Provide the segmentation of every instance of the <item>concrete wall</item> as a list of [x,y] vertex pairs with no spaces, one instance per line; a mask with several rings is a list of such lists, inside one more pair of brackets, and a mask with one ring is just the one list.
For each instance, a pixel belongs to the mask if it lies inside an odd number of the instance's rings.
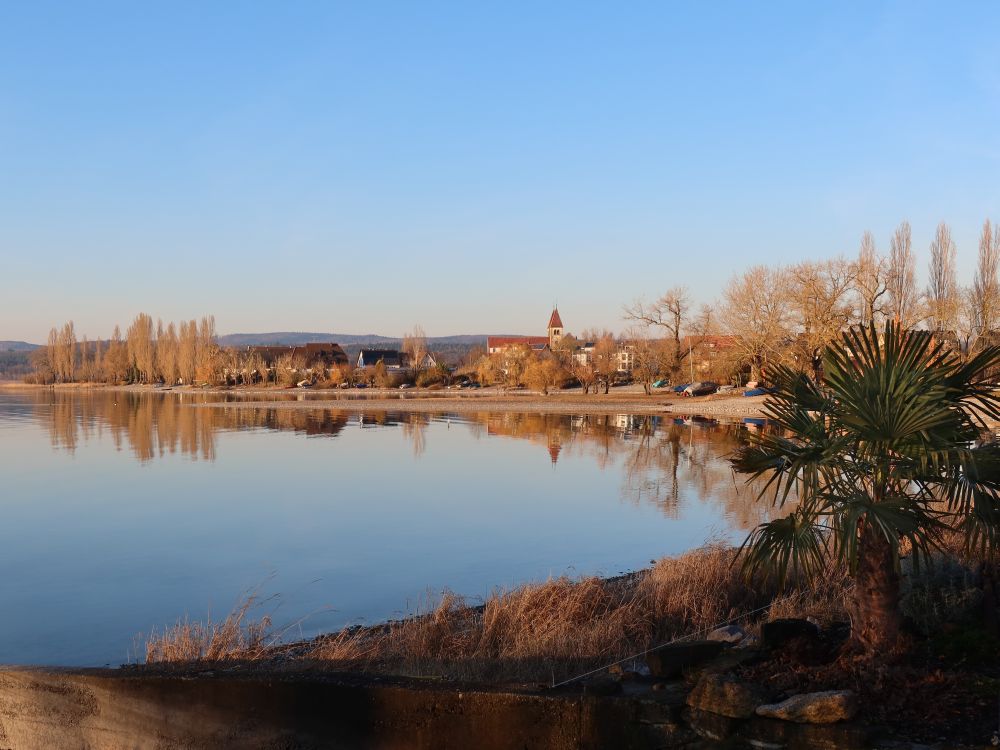
[[219,673],[194,676],[143,676],[115,670],[74,670],[0,669],[0,747],[4,750],[61,749],[268,748],[287,750],[302,748],[427,749],[453,748],[491,750],[620,748],[624,750],[675,747],[697,738],[678,721],[678,708],[664,703],[633,698],[578,695],[554,696],[478,690],[467,691],[312,675],[235,676]]

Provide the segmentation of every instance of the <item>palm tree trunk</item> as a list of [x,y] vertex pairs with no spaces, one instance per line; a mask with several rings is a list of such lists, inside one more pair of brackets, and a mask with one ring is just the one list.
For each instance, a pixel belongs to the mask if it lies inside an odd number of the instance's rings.
[[867,655],[884,655],[898,648],[902,616],[900,606],[900,583],[891,545],[880,532],[867,522],[863,522],[859,540],[858,563],[855,580],[852,638]]

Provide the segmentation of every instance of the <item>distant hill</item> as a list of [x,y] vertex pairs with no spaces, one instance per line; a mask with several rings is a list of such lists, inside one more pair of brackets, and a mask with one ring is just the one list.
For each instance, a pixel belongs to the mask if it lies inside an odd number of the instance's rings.
[[21,341],[0,341],[0,352],[8,352],[12,351],[17,352],[28,352],[39,348],[39,345],[37,345]]
[[38,348],[27,345],[32,349],[12,349],[6,348],[6,344],[23,344],[23,342],[0,342],[0,381],[11,380],[21,380],[32,371],[31,358],[31,350]]

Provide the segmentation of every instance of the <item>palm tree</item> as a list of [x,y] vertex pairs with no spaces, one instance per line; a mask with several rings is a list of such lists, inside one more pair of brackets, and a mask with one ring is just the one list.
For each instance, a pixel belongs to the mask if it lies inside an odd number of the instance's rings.
[[845,566],[854,579],[852,639],[868,654],[897,648],[901,622],[899,561],[908,546],[917,565],[940,547],[943,532],[960,531],[969,550],[984,553],[996,549],[1000,536],[1000,443],[985,440],[987,420],[1000,420],[1000,399],[982,376],[1000,363],[1000,347],[990,347],[965,362],[936,343],[929,332],[902,330],[898,324],[888,322],[881,336],[874,326],[854,328],[826,347],[824,355],[825,385],[787,367],[775,367],[771,377],[776,391],[765,402],[765,412],[778,429],[753,436],[731,461],[736,471],[765,481],[761,496],[770,495],[776,505],[793,507],[787,516],[756,527],[740,551],[744,574],[776,573],[783,584],[788,574],[812,578],[831,557]]

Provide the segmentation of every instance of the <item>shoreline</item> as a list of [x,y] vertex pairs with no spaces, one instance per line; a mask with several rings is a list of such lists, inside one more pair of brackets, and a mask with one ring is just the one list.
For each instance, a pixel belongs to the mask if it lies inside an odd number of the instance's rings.
[[266,408],[304,410],[327,409],[356,412],[370,410],[395,410],[426,413],[445,411],[462,413],[481,412],[576,414],[620,414],[625,413],[688,416],[700,415],[727,418],[762,418],[764,397],[723,396],[715,395],[692,398],[676,397],[661,393],[646,396],[641,390],[604,394],[583,394],[578,390],[545,395],[531,391],[504,392],[490,387],[474,393],[459,394],[447,391],[378,389],[355,390],[298,388],[287,389],[265,388],[200,388],[184,386],[169,388],[145,385],[61,384],[47,386],[17,383],[0,383],[0,390],[23,391],[43,390],[96,391],[217,395],[237,398],[233,400],[190,404],[197,408]]

